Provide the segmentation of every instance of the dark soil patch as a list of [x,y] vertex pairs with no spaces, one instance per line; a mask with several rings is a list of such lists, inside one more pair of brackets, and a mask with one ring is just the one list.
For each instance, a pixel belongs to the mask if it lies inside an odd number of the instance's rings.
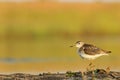
[[20,73],[8,74],[9,75],[4,74],[0,74],[0,80],[120,80],[120,72],[110,71],[109,72],[103,69],[97,69],[93,71],[79,72],[81,71],[77,72],[74,72],[68,71],[65,73],[42,73],[41,75],[41,73],[37,75],[29,74]]

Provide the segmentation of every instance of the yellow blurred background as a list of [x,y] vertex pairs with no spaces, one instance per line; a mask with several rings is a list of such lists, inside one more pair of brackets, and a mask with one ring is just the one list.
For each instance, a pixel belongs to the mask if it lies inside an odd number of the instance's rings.
[[113,52],[108,56],[104,56],[94,60],[94,64],[96,65],[96,68],[104,68],[109,67],[113,70],[115,70],[120,71],[120,55],[119,51],[120,45],[120,3],[103,3],[99,2],[93,3],[80,3],[75,2],[75,3],[50,2],[46,2],[42,1],[44,2],[21,2],[22,3],[16,2],[1,2],[0,5],[0,72],[59,72],[57,71],[64,72],[69,70],[73,71],[86,70],[86,68],[90,61],[81,59],[77,53],[76,52],[76,48],[72,48],[68,47],[70,46],[79,40],[84,42],[93,44],[103,49],[110,50]]

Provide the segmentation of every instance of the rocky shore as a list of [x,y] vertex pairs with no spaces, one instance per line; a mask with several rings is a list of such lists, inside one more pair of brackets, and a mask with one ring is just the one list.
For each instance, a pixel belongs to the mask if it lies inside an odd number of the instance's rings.
[[10,74],[5,75],[7,74],[0,74],[0,80],[120,80],[120,72],[112,71],[107,72],[106,70],[102,69],[97,69],[93,71],[79,72],[81,71],[77,72],[74,72],[68,71],[65,73],[58,73],[60,72],[56,73],[41,73],[37,75],[31,74],[18,73]]

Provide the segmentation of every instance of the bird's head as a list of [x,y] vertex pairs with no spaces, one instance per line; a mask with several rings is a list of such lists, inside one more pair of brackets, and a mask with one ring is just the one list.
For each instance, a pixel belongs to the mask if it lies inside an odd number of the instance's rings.
[[75,43],[76,44],[69,47],[74,47],[74,46],[78,48],[81,48],[84,44],[84,42],[80,41],[78,41]]

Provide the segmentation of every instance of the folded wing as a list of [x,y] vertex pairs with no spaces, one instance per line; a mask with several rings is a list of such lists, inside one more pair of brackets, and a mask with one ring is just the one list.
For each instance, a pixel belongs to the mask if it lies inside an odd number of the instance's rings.
[[96,47],[96,46],[89,44],[84,44],[83,47],[83,49],[85,53],[90,55],[101,54],[102,50],[101,49]]

